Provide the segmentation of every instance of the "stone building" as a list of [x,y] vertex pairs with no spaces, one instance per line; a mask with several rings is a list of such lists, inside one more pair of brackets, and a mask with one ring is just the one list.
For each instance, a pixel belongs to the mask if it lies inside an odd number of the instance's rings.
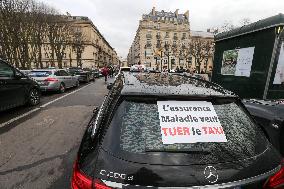
[[[101,67],[105,65],[119,65],[119,59],[117,54],[115,50],[108,42],[89,18],[80,16],[73,16],[69,15],[67,16],[63,16],[69,24],[70,22],[74,33],[75,40],[72,40],[70,44],[66,47],[62,63],[63,67],[80,67],[97,68]],[[44,67],[57,67],[56,58],[50,57],[51,53],[50,43],[46,43],[43,48],[42,53],[42,60]]]
[[[139,26],[136,33],[134,40],[129,50],[127,60],[130,65],[141,63],[148,67],[160,70],[164,67],[166,67],[170,70],[182,67],[186,69],[196,70],[194,69],[210,71],[212,68],[212,52],[204,52],[205,48],[197,49],[193,49],[195,48],[194,44],[198,42],[200,46],[213,45],[214,38],[213,34],[206,32],[190,31],[189,10],[182,14],[179,14],[178,9],[174,12],[156,11],[155,6],[149,14],[144,14],[139,22]],[[200,54],[193,54],[190,52],[200,52]],[[203,58],[199,58],[201,54]]]

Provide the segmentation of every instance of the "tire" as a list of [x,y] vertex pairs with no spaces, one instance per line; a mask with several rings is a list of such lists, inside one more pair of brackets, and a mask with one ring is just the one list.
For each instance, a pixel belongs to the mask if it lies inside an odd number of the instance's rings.
[[61,83],[59,89],[59,93],[64,93],[66,89],[65,86],[65,84],[63,83]]
[[32,106],[38,105],[40,102],[40,94],[39,90],[35,89],[37,88],[32,88],[29,93],[28,100],[28,104]]
[[79,87],[80,85],[79,81],[76,81],[76,83],[75,87]]

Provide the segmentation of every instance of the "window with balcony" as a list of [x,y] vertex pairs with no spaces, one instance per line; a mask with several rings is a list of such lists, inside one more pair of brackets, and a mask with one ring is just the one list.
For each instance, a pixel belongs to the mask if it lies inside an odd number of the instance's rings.
[[145,47],[147,48],[151,48],[152,46],[151,42],[149,41],[147,41]]
[[172,47],[175,48],[177,47],[177,42],[175,41],[173,41],[173,43]]
[[157,40],[157,43],[156,48],[161,48],[161,41],[159,40]]
[[156,35],[156,38],[159,39],[161,38],[160,32],[159,31]]
[[187,59],[188,65],[192,65],[192,57],[190,57]]
[[166,32],[166,36],[164,37],[169,38],[169,32]]
[[174,37],[173,38],[174,40],[178,40],[178,38],[177,33],[174,33]]

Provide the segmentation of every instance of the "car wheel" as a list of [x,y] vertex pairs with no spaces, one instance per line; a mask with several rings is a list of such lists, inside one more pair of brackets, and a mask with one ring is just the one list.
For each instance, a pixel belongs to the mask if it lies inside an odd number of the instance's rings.
[[34,88],[30,90],[28,100],[28,104],[32,106],[38,105],[40,102],[40,92],[35,88]]
[[59,88],[59,92],[62,93],[66,92],[65,91],[65,87],[64,83],[61,83]]
[[79,87],[80,85],[79,81],[76,81],[76,87]]

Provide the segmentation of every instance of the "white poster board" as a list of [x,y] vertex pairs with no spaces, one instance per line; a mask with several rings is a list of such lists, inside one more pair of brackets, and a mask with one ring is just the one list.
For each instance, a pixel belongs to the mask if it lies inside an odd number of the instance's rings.
[[212,104],[212,103],[204,101],[157,101],[160,122],[162,139],[163,144],[187,143],[208,142],[227,142],[227,140],[223,128],[220,123],[217,115]]
[[282,42],[281,48],[278,61],[276,71],[274,78],[273,84],[280,84],[284,83],[284,42]]
[[250,48],[245,48],[239,49],[238,54],[237,62],[236,67],[235,76],[241,76],[250,77],[250,75],[252,63],[254,52],[254,48],[256,47],[248,47]]
[[221,70],[221,74],[224,75],[232,75],[237,76],[250,77],[251,68],[253,59],[254,51],[255,47],[249,47],[247,48],[237,49],[224,51],[223,53],[223,57]]

